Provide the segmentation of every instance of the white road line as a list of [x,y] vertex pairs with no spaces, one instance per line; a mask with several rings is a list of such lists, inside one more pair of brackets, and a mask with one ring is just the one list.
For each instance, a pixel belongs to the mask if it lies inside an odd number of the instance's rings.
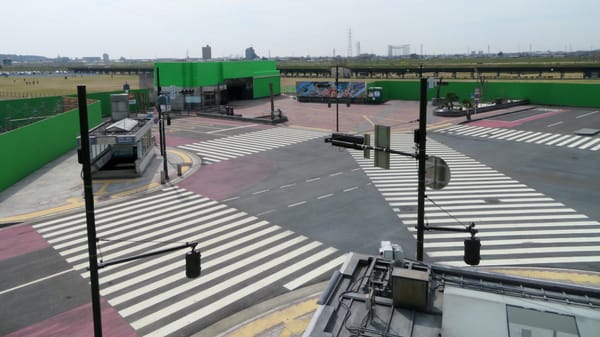
[[551,127],[562,124],[563,122],[564,121],[560,121],[549,125],[547,125],[547,127]]
[[319,200],[333,196],[335,194],[327,194],[325,195],[323,195],[316,198]]
[[[496,210],[474,211],[456,211],[448,212],[453,216],[474,216],[483,215],[514,214],[528,214],[551,213],[575,213],[576,211],[570,208],[556,208],[554,209],[522,209],[512,210],[508,209]],[[425,215],[429,218],[438,217],[448,217],[448,214],[445,212],[430,212]],[[398,214],[398,218],[415,218],[418,214]],[[394,209],[395,212],[400,212],[400,209]]]
[[[209,306],[204,307],[196,311],[192,312],[177,320],[166,325],[152,332],[147,336],[162,336],[174,330],[178,330],[216,311],[249,295],[272,284],[277,281],[313,263],[317,258],[320,259],[335,252],[335,249],[329,249],[321,252],[315,256],[312,256],[268,276],[255,282],[250,286],[243,288],[220,299],[214,302]],[[163,316],[152,317],[152,323]],[[133,322],[132,326],[137,329],[137,322]]]
[[562,136],[558,138],[546,143],[546,145],[552,145],[559,142],[564,140],[572,136],[570,135],[562,135]]
[[[164,317],[174,313],[192,305],[208,297],[226,290],[265,271],[284,263],[321,245],[321,242],[313,242],[295,249],[244,272],[232,276],[226,279],[221,282],[192,295],[186,297],[179,301],[151,313],[131,323],[136,330],[153,323]],[[142,309],[147,305],[135,305],[119,311],[123,317],[128,317]],[[248,287],[257,290],[261,288],[256,282]],[[209,311],[214,312],[214,303],[211,303]],[[196,282],[202,282],[203,278],[199,278]],[[178,330],[171,327],[168,331]],[[158,334],[163,337],[166,334]],[[311,261],[314,261],[311,256]]]
[[[457,221],[468,223],[474,221],[479,223],[487,221],[521,221],[542,220],[565,219],[587,219],[588,217],[584,215],[577,214],[565,215],[556,215],[552,215],[536,216],[520,216],[498,217],[480,217],[476,218],[470,217],[457,218]],[[445,223],[449,221],[449,218],[444,218],[440,219],[430,219],[427,221],[431,224],[438,223]],[[417,225],[417,220],[402,220],[405,225]],[[538,233],[538,235],[549,234],[548,232],[542,232],[544,234]],[[557,233],[556,231],[553,231],[552,234]],[[427,235],[437,235],[433,233]],[[510,233],[506,233],[503,235],[507,235]],[[600,233],[600,228],[597,232]],[[460,235],[455,237],[461,237]]]
[[[218,247],[202,252],[207,256],[213,254],[217,254],[242,244],[272,233],[281,229],[279,226],[273,225],[256,232],[255,232],[232,241],[227,241],[233,235],[225,234],[207,241],[201,241],[201,246],[209,246],[215,244],[219,244]],[[150,268],[154,270],[157,264],[173,260],[171,259],[181,257],[181,252],[174,252],[154,258],[148,261],[130,266],[126,269],[111,273],[107,275],[101,275],[100,283],[106,283],[133,274],[141,276],[145,274],[138,273],[143,270]],[[102,289],[108,293],[121,289],[120,284],[116,283],[111,286]],[[200,239],[200,240],[204,237],[201,234],[191,238],[189,240]],[[265,225],[269,223],[263,220],[262,224]],[[147,278],[144,278],[140,281],[147,281]],[[89,276],[84,274],[84,278]]]
[[557,144],[555,145],[558,146],[563,146],[567,144],[580,138],[580,136],[573,136],[564,141]]
[[[159,294],[145,299],[127,310],[135,312],[140,308],[161,302],[168,298],[179,294],[185,291],[195,288],[212,280],[244,267],[258,260],[269,256],[306,240],[306,237],[300,236],[286,241],[270,248],[261,250],[256,255],[244,256],[254,250],[268,246],[268,244],[289,236],[294,233],[290,231],[285,231],[273,237],[268,238],[224,255],[222,251],[218,248],[201,254],[205,257],[216,255],[221,255],[217,258],[208,260],[202,264],[204,273],[200,279],[187,281],[186,283],[170,289]],[[184,278],[182,274],[174,274],[166,278],[163,278],[158,281],[148,284],[109,300],[110,305],[117,305],[148,293],[163,286]],[[229,263],[221,268],[205,273],[212,268],[233,259],[233,263]],[[177,262],[178,267],[183,267],[185,261]],[[138,282],[122,286],[124,288],[130,286]],[[158,275],[164,271],[158,271]],[[246,257],[241,260],[239,257]]]
[[235,127],[223,129],[213,130],[215,131],[206,132],[207,134],[218,133],[226,131],[234,130],[239,129],[253,127],[258,125],[256,124],[249,124],[251,125],[246,125]]
[[291,204],[287,206],[289,208],[294,207],[305,204],[308,202],[306,201],[302,201],[300,202],[296,202],[298,203]]
[[239,199],[240,197],[241,196],[237,196],[233,197],[221,200],[221,202],[227,202]]
[[45,277],[40,278],[33,281],[29,282],[7,289],[0,291],[0,295],[1,295],[20,289],[34,284],[39,283],[52,278],[71,272],[76,271],[73,269],[69,269],[63,271],[52,274]]
[[[477,234],[481,238],[508,237],[516,237],[520,236],[529,237],[536,235],[575,235],[596,234],[600,233],[600,228],[596,228],[594,229],[554,229],[550,232],[546,230],[524,230],[502,231],[496,231],[494,232],[482,231]],[[464,233],[459,233],[439,234],[435,232],[426,234],[432,239],[464,239],[465,237]],[[564,243],[569,242],[568,238],[562,237]],[[493,245],[493,238],[488,242]],[[413,231],[412,227],[408,227],[409,231]],[[527,239],[526,242],[530,242]],[[416,229],[414,229],[415,233]]]
[[[587,237],[574,237],[536,238],[528,238],[530,237],[515,239],[498,240],[494,239],[486,241],[486,247],[510,245],[537,244],[583,243],[600,243],[600,237]],[[464,244],[462,240],[458,241],[434,242],[429,241],[424,243],[424,248],[433,248],[456,247],[463,250]]]
[[575,142],[568,145],[568,148],[572,148],[580,144],[590,140],[589,138],[584,138],[580,139],[581,140]]
[[270,191],[269,189],[264,189],[266,190],[263,190],[251,193],[254,195],[257,195]]
[[319,177],[315,178],[313,178],[311,179],[305,180],[305,182],[311,182],[316,181],[322,179]]
[[275,209],[271,209],[271,210],[266,211],[256,214],[257,218],[259,216],[261,216],[272,213],[276,211]]
[[580,146],[579,149],[585,149],[592,146],[593,145],[599,142],[600,142],[600,138],[597,138],[593,139],[593,140],[589,142],[584,145]]
[[[582,252],[600,252],[600,247],[596,246],[553,246],[549,247],[516,248],[496,249],[481,249],[481,256],[500,255],[544,254],[547,253],[559,253]],[[464,255],[464,251],[460,250],[455,250],[453,251],[435,251],[427,252],[427,255],[431,257],[455,257]]]
[[[571,263],[594,262],[600,262],[600,256],[575,256],[561,257],[533,258],[529,256],[521,259],[498,259],[490,260],[482,259],[479,266],[493,266],[516,265],[547,264]],[[461,261],[453,261],[449,262],[440,262],[438,263],[449,265],[461,266],[465,266],[465,263]]]
[[291,183],[293,184],[289,184],[280,186],[280,189],[283,189],[294,186],[297,184],[295,183]]
[[580,115],[576,116],[575,118],[577,119],[585,117],[598,113],[600,111],[594,111],[592,112],[587,113]]
[[343,172],[338,172],[334,173],[329,175],[331,177],[343,174]]
[[359,187],[356,186],[351,188],[345,189],[344,188],[343,192],[347,192],[355,190],[359,188]]
[[309,281],[338,266],[342,265],[346,258],[346,254],[344,254],[331,261],[316,268],[307,273],[304,274],[294,280],[287,283],[283,286],[289,290],[293,290],[304,284]]
[[535,142],[536,144],[540,144],[545,143],[551,140],[560,136],[562,136],[559,134],[551,134],[551,136],[541,139]]

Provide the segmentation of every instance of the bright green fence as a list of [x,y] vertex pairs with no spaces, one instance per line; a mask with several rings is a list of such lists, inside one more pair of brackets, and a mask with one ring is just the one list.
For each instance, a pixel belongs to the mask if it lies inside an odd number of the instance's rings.
[[22,99],[0,100],[0,130],[11,130],[41,119],[46,116],[54,115],[63,112],[62,96],[51,96],[53,97],[32,98]]
[[[75,109],[54,116],[0,135],[0,157],[3,163],[0,167],[0,192],[55,159],[73,149],[77,146],[76,137],[80,135],[79,126],[79,110]],[[101,102],[96,102],[88,105],[89,127],[91,128],[97,125],[102,121],[101,114]]]
[[[590,107],[600,107],[600,83],[568,83],[546,82],[494,82],[486,82],[482,95],[482,100],[491,100],[495,98],[524,99],[529,99],[532,104]],[[414,100],[419,100],[419,81],[376,81],[368,84],[369,87],[383,87],[383,95],[385,99]],[[478,84],[474,82],[450,82],[448,86],[441,87],[440,96],[445,97],[446,93],[451,92],[458,94],[460,101],[471,96]],[[435,96],[437,90],[429,88],[428,93],[429,100]]]
[[[93,100],[99,101],[101,105],[101,111],[103,117],[110,117],[112,108],[111,103],[111,94],[123,94],[125,91],[112,91],[114,92],[109,92],[87,93],[87,98]],[[135,89],[133,90],[129,90],[129,93],[133,94],[135,98],[136,104],[129,104],[130,112],[137,112],[144,113],[149,105],[149,89]],[[77,97],[77,95],[73,95],[69,97]]]

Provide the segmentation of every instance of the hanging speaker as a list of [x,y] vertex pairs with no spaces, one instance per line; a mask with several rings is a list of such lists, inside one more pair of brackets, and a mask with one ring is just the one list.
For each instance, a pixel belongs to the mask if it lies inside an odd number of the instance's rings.
[[199,251],[198,251],[193,250],[187,253],[186,254],[186,277],[191,279],[200,276],[201,270],[201,255]]
[[478,265],[480,261],[480,252],[481,244],[479,238],[472,237],[464,240],[464,262],[469,265]]

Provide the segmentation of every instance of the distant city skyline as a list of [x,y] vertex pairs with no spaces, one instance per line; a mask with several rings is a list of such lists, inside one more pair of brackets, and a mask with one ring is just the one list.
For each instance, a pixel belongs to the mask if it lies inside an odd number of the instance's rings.
[[[357,41],[363,54],[388,55],[388,45],[410,45],[409,53],[432,55],[443,54],[469,54],[473,51],[482,53],[545,51],[571,51],[600,49],[600,27],[595,21],[600,9],[600,0],[506,0],[502,1],[434,0],[423,3],[383,0],[359,1],[353,0],[324,2],[315,0],[294,1],[278,0],[227,0],[208,2],[189,0],[174,0],[166,2],[135,0],[110,1],[32,0],[25,2],[7,2],[2,5],[4,16],[0,24],[3,34],[0,54],[37,55],[53,58],[60,56],[75,58],[109,55],[111,59],[198,58],[202,58],[202,46],[211,45],[213,58],[243,57],[245,49],[252,46],[259,57],[328,56],[347,56],[351,48],[355,56]],[[353,35],[349,42],[349,29]]]

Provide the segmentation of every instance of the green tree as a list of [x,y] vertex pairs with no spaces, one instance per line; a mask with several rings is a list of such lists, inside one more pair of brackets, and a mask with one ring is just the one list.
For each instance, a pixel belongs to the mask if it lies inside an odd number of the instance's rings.
[[456,93],[450,92],[446,94],[446,97],[445,102],[448,109],[453,110],[454,106],[454,101],[455,103],[458,99],[458,95],[457,97]]

